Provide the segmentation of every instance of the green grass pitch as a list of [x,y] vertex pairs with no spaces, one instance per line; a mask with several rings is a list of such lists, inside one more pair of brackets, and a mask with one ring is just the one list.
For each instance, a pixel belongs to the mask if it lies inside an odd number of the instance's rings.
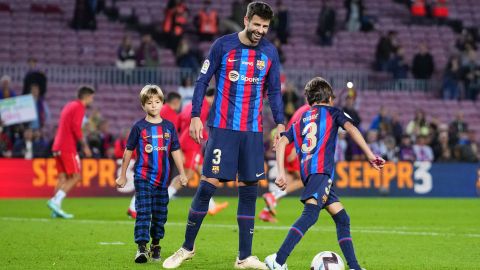
[[[420,270],[431,269],[480,269],[480,201],[476,199],[400,199],[378,198],[344,198],[343,202],[351,218],[352,234],[358,258],[362,266],[369,270],[416,269]],[[0,228],[1,235],[0,258],[0,269],[160,269],[162,264],[149,262],[145,265],[135,265],[133,259],[136,249],[133,239],[133,220],[128,219],[125,212],[129,202],[129,198],[89,198],[77,199],[67,198],[64,203],[64,209],[75,214],[75,220],[50,219],[45,199],[25,200],[0,200]],[[218,201],[228,200],[231,206],[216,216],[207,216],[196,242],[197,253],[193,260],[185,263],[180,269],[232,269],[237,252],[238,236],[236,225],[236,198],[217,198]],[[257,219],[254,240],[253,253],[263,260],[268,255],[276,251],[283,241],[289,227],[302,212],[302,204],[295,198],[286,198],[279,203],[279,222],[275,224],[263,223]],[[326,212],[322,211],[318,222],[304,237],[287,261],[290,269],[309,269],[311,260],[317,252],[329,250],[342,254],[336,240],[334,223]],[[178,249],[183,241],[186,217],[191,198],[180,198],[170,202],[166,236],[161,242],[163,259]],[[257,202],[257,213],[264,204],[260,198]]]

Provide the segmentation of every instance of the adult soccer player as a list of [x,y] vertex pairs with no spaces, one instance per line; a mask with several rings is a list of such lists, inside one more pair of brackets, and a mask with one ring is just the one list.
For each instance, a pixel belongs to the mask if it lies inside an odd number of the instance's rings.
[[[278,221],[275,217],[277,213],[276,209],[278,201],[286,195],[302,188],[303,186],[300,175],[300,163],[293,143],[289,143],[286,147],[285,152],[285,159],[286,179],[288,184],[286,189],[282,190],[277,187],[269,192],[262,195],[265,202],[266,206],[259,214],[259,219],[264,221],[274,223]],[[288,129],[296,122],[300,119],[304,112],[308,111],[311,105],[305,104],[295,111],[295,112],[289,121],[286,128]]]
[[245,28],[240,32],[224,36],[215,41],[201,69],[196,84],[194,93],[190,134],[198,144],[203,140],[203,125],[199,116],[204,95],[212,76],[215,75],[216,87],[215,97],[208,120],[209,138],[206,146],[202,180],[193,199],[188,217],[184,242],[181,248],[164,261],[163,268],[178,268],[184,261],[193,257],[195,253],[194,246],[195,240],[208,209],[208,203],[220,182],[235,180],[238,173],[239,198],[237,214],[237,220],[239,228],[239,253],[233,267],[237,269],[266,269],[266,265],[251,253],[254,228],[256,197],[258,190],[257,185],[259,180],[265,177],[264,166],[262,116],[262,109],[264,90],[268,84],[267,93],[278,132],[285,131],[283,109],[280,91],[280,66],[278,52],[272,44],[263,38],[267,33],[273,14],[271,7],[263,2],[253,2],[248,5],[244,22]]
[[310,227],[316,223],[321,209],[325,208],[329,212],[336,224],[338,242],[350,268],[354,270],[362,270],[356,258],[350,231],[350,219],[332,188],[334,168],[334,157],[336,138],[339,127],[344,128],[363,151],[374,168],[380,170],[386,162],[381,158],[375,156],[356,127],[351,123],[351,119],[344,112],[332,106],[334,97],[333,90],[329,83],[322,78],[317,77],[309,81],[305,87],[305,93],[308,103],[312,108],[303,114],[300,120],[284,133],[278,145],[276,156],[278,168],[276,183],[281,189],[285,189],[287,185],[284,166],[284,155],[285,147],[288,143],[293,142],[300,157],[301,175],[305,188],[301,196],[301,201],[304,205],[303,213],[291,228],[286,238],[277,253],[268,256],[265,261],[269,269],[283,270],[288,269],[286,263],[287,258]]
[[73,218],[73,215],[63,211],[61,205],[68,192],[77,184],[80,179],[80,160],[77,151],[77,142],[81,142],[85,156],[91,157],[92,153],[82,133],[82,124],[86,109],[94,100],[95,91],[92,87],[82,86],[77,91],[77,99],[66,104],[61,113],[57,131],[52,148],[53,153],[55,158],[58,175],[58,181],[55,190],[55,195],[47,202],[47,206],[52,210],[52,217]]

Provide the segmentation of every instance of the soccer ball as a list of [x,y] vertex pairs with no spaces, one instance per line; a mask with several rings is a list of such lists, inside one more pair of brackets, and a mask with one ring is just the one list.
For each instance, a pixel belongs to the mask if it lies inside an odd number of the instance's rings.
[[311,270],[344,270],[344,263],[341,257],[337,254],[333,252],[329,251],[325,251],[317,254],[313,259],[311,263]]

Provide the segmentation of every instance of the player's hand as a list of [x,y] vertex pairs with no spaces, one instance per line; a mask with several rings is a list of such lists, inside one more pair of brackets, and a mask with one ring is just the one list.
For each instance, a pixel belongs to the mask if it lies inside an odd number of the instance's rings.
[[127,181],[126,177],[118,177],[115,181],[117,185],[117,187],[123,188],[125,186]]
[[385,160],[383,158],[376,156],[369,158],[369,161],[373,168],[378,169],[376,170],[381,170],[383,168],[385,164]]
[[198,117],[193,117],[191,120],[189,131],[190,135],[194,140],[196,143],[201,144],[201,139],[203,139],[203,124],[200,118]]
[[92,152],[88,145],[86,145],[83,147],[83,151],[86,157],[88,158],[92,157]]
[[180,180],[181,185],[185,187],[187,185],[188,181],[188,179],[185,174],[180,174],[178,177],[179,182]]
[[275,183],[283,192],[286,189],[287,185],[287,183],[285,173],[280,173],[277,177],[275,181]]
[[281,137],[281,133],[285,132],[285,125],[281,124],[278,124],[276,128],[275,139],[274,137],[274,142],[272,150],[275,151],[276,151],[276,147]]

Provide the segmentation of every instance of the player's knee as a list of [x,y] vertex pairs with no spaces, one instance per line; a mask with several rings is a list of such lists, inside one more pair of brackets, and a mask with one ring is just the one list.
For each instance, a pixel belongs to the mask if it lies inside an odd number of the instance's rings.
[[350,224],[350,218],[345,209],[343,209],[335,215],[333,217],[334,220],[337,225],[345,226],[349,226]]
[[303,210],[302,216],[307,220],[308,226],[310,226],[314,225],[317,221],[319,217],[319,214],[321,209],[318,205],[314,204],[306,203],[304,207],[304,212]]

